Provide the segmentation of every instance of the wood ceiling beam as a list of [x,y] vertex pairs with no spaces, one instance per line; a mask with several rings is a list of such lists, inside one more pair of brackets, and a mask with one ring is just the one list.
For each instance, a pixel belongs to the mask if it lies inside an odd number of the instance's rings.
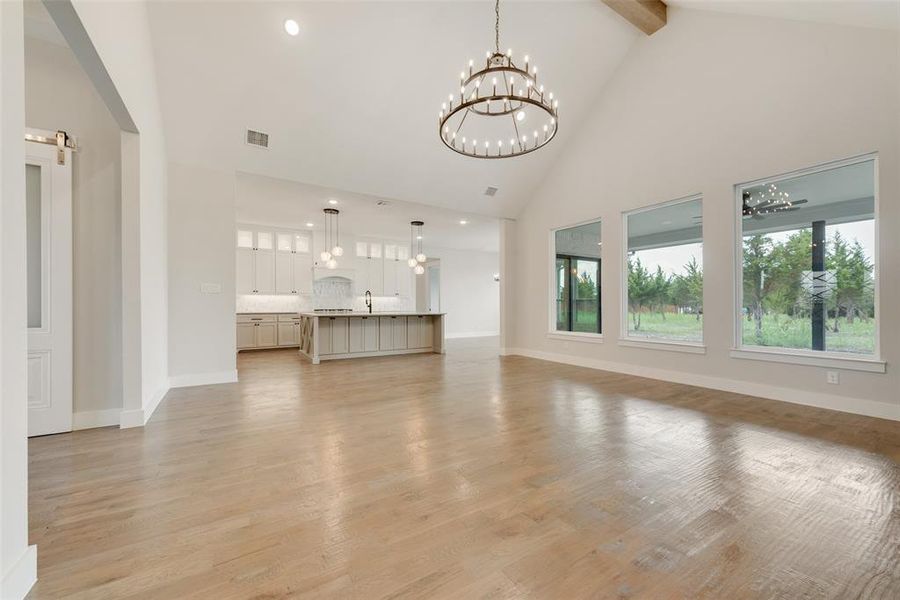
[[604,3],[644,33],[649,36],[667,24],[667,6],[662,0],[603,0]]

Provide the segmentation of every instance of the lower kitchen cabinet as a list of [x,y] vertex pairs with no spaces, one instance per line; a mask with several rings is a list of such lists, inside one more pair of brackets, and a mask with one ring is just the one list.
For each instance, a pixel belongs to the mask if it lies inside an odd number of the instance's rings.
[[300,321],[296,314],[277,315],[273,314],[242,314],[237,316],[237,329],[236,342],[237,350],[285,347],[298,346],[300,341]]
[[393,337],[392,346],[393,350],[403,349],[407,349],[407,318],[402,316],[392,316],[392,333]]
[[324,317],[318,319],[319,327],[319,354],[323,355],[332,354],[344,354],[349,353],[349,319],[346,317]]
[[434,341],[433,336],[433,321],[432,317],[425,315],[407,317],[407,348],[412,349],[429,348],[433,346]]
[[379,348],[379,322],[377,317],[365,317],[351,318],[349,321],[349,352],[352,353],[377,351]]

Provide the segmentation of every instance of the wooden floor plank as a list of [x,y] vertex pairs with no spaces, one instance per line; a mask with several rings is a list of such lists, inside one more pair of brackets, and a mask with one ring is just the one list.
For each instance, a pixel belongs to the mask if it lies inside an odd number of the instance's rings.
[[495,341],[453,341],[447,354],[337,361],[313,367],[290,350],[239,354],[240,383],[172,390],[145,429],[96,429],[30,440],[30,530],[39,548],[39,580],[29,599],[455,598],[900,598],[900,427],[897,423],[517,357],[498,357]]

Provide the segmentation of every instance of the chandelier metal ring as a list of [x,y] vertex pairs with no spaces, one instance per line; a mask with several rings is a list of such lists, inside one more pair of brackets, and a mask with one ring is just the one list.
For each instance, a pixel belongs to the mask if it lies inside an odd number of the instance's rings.
[[512,151],[503,152],[503,145],[497,145],[495,154],[490,152],[490,146],[486,152],[478,152],[477,140],[466,140],[464,145],[462,137],[458,136],[456,131],[451,131],[447,123],[453,116],[461,111],[469,110],[477,114],[488,116],[486,112],[479,110],[473,110],[473,107],[490,102],[502,101],[513,97],[505,95],[492,95],[469,100],[455,106],[451,106],[448,112],[440,119],[438,131],[442,141],[448,148],[462,155],[485,159],[494,159],[525,155],[541,148],[552,140],[557,132],[557,114],[555,110],[538,100],[525,97],[515,97],[516,101],[521,102],[515,110],[511,109],[504,112],[490,112],[491,117],[512,114],[526,104],[540,108],[552,118],[542,139],[539,132],[539,137],[535,139],[537,143],[522,140],[522,136],[517,133],[516,138],[516,143],[511,145]]
[[[468,74],[464,71],[459,74],[459,94],[450,94],[446,103],[442,104],[438,122],[438,134],[445,146],[461,155],[485,159],[507,158],[527,154],[543,147],[555,137],[558,127],[558,101],[551,92],[545,94],[543,85],[537,84],[537,67],[530,66],[528,55],[524,60],[524,69],[514,64],[511,49],[505,55],[499,51],[499,0],[495,2],[495,51],[487,53],[484,66],[474,72],[474,61],[469,61]],[[532,117],[526,126],[527,114],[537,113],[538,117]],[[478,123],[475,134],[471,134],[473,120]],[[510,119],[509,126],[502,124],[502,117]],[[469,129],[463,130],[469,116]],[[515,84],[517,79],[523,83],[519,88]],[[540,120],[535,129],[533,124],[536,119]],[[520,126],[528,128],[525,132],[520,131]]]

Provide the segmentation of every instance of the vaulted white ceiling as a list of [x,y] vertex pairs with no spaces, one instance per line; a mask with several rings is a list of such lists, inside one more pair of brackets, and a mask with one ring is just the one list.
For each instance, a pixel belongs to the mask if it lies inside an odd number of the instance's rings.
[[[457,87],[458,75],[470,58],[478,60],[493,45],[494,9],[493,2],[151,2],[150,17],[168,148],[171,160],[275,177],[344,190],[493,216],[516,216],[568,140],[639,33],[598,0],[580,1],[502,2],[501,45],[519,56],[529,54],[546,86],[560,98],[560,134],[547,148],[527,156],[505,160],[479,160],[457,155],[442,146],[437,134],[437,117],[441,102]],[[270,149],[260,150],[243,143],[247,127],[270,133]],[[286,35],[282,24],[287,17],[298,21],[302,30],[297,38]],[[495,198],[482,195],[489,185],[500,189]]]

